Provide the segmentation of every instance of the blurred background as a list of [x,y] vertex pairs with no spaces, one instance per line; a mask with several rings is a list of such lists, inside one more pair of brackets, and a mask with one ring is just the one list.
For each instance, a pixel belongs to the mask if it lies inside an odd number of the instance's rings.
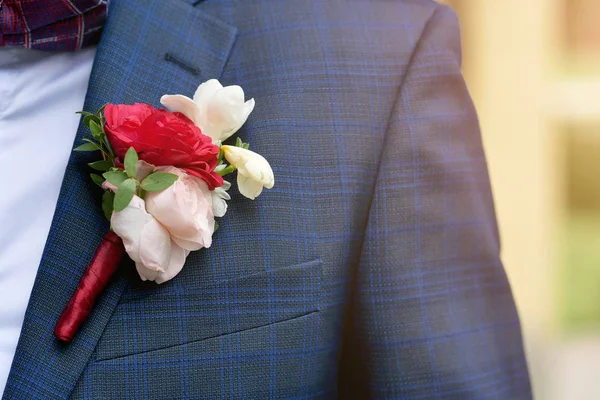
[[497,210],[502,240],[502,257],[512,285],[522,322],[535,397],[539,400],[600,400],[600,0],[446,0],[459,14],[462,29],[464,73],[479,114]]

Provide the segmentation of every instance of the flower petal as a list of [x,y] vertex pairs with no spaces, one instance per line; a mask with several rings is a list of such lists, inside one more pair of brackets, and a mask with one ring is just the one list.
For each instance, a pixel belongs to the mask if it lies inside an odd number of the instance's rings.
[[255,105],[254,99],[249,99],[243,106],[238,108],[235,112],[233,120],[228,127],[223,127],[219,136],[220,140],[224,141],[230,137],[234,134],[243,126],[250,114],[253,110]]
[[103,189],[110,190],[115,193],[116,193],[117,189],[118,189],[117,186],[116,186],[112,184],[107,180],[105,180],[102,184],[101,186]]
[[166,270],[158,275],[155,280],[157,284],[161,284],[172,279],[181,272],[184,265],[189,252],[176,244],[174,241],[171,241],[171,256],[169,264]]
[[139,160],[137,165],[136,168],[136,179],[140,182],[154,171],[155,167],[155,166],[143,160]]
[[253,200],[260,195],[263,189],[263,185],[259,182],[249,178],[243,175],[238,173],[237,184],[238,182],[238,188],[241,194],[249,199]]
[[[230,189],[231,187],[231,183],[227,181],[224,181],[222,186],[219,188],[217,189],[223,189],[221,190],[226,191]],[[228,200],[230,199],[228,195],[227,201]]]
[[214,217],[223,217],[227,210],[227,201],[231,199],[230,195],[226,192],[231,188],[231,183],[225,180],[221,187],[216,188],[212,191],[212,195],[213,213]]
[[135,265],[136,265],[136,269],[140,277],[143,281],[154,281],[158,276],[160,272],[158,271],[153,271],[148,269],[140,262],[136,262]]
[[131,259],[137,262],[140,261],[140,243],[141,233],[145,225],[153,218],[145,212],[145,208],[144,201],[137,196],[134,196],[129,205],[123,210],[119,212],[113,212],[111,219],[111,226],[114,232],[122,238],[125,248]]
[[119,212],[113,212],[111,219],[111,225],[114,232],[122,238],[126,250],[131,259],[136,263],[136,267],[142,279],[147,280],[151,280],[155,278],[157,274],[165,271],[169,264],[171,251],[170,244],[171,240],[168,232],[156,219],[146,212],[144,200],[137,196],[134,196],[129,205],[123,210]]
[[200,113],[198,107],[195,102],[191,99],[185,96],[181,95],[163,95],[160,100],[161,104],[171,112],[180,112],[193,121],[195,125],[202,129],[200,125]]
[[203,248],[209,248],[212,243],[212,236],[214,232],[214,216],[212,210],[212,198],[210,202],[206,202],[200,207],[209,211],[208,213],[199,213],[191,216],[192,220],[190,222],[194,229],[193,235],[178,236],[172,234],[172,239],[180,246],[187,250],[194,251]]
[[213,200],[212,198],[213,206],[213,213],[214,217],[222,217],[226,214],[227,208],[227,204],[226,200],[219,195],[217,193],[213,192]]
[[156,219],[152,218],[144,227],[141,233],[140,242],[140,261],[144,266],[148,270],[160,272],[164,272],[168,266],[171,254],[170,236],[168,232]]
[[211,79],[199,85],[193,97],[193,101],[200,107],[207,105],[213,95],[219,90],[223,88],[220,82],[216,79]]

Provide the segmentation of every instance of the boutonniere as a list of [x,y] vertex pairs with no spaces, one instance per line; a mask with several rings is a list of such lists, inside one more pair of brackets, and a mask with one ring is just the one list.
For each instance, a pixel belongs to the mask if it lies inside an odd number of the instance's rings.
[[240,194],[252,200],[261,194],[263,188],[273,188],[274,174],[268,162],[239,138],[232,145],[222,144],[239,130],[254,108],[254,99],[245,101],[243,89],[238,86],[223,87],[216,78],[200,84],[192,99],[182,95],[164,95],[160,103],[167,109],[157,109],[147,104],[106,104],[97,113],[80,112],[92,135],[73,151],[97,152],[102,158],[88,165],[98,173],[91,174],[91,179],[103,189],[102,208],[111,225],[111,229],[103,239],[58,322],[55,329],[55,336],[63,342],[70,342],[81,325],[90,314],[96,298],[108,284],[125,252],[134,262],[141,279],[163,283],[173,278],[181,271],[189,252],[211,247],[213,233],[219,227],[215,219],[225,215],[230,197],[227,191],[231,185],[223,178],[237,171],[237,183]]

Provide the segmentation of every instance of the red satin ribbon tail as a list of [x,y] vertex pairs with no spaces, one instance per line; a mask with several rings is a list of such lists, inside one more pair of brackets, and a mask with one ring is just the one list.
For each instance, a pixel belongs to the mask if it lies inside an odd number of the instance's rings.
[[61,341],[66,343],[70,343],[83,323],[87,320],[92,310],[97,298],[109,284],[112,277],[116,271],[125,251],[121,238],[110,230],[104,237],[99,245],[91,262],[85,271],[75,291],[61,315],[56,325],[54,332],[55,337]]

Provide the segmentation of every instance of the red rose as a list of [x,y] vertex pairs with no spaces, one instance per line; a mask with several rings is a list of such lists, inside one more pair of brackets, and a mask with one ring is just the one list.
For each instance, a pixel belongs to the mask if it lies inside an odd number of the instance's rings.
[[203,134],[197,126],[188,118],[182,114],[155,108],[149,105],[137,103],[133,105],[118,105],[108,104],[103,112],[106,120],[105,131],[116,156],[122,161],[127,150],[132,146],[136,151],[140,159],[157,166],[168,165],[182,169],[206,182],[210,190],[223,185],[223,178],[214,171],[218,161],[219,147],[213,144],[211,138]]

